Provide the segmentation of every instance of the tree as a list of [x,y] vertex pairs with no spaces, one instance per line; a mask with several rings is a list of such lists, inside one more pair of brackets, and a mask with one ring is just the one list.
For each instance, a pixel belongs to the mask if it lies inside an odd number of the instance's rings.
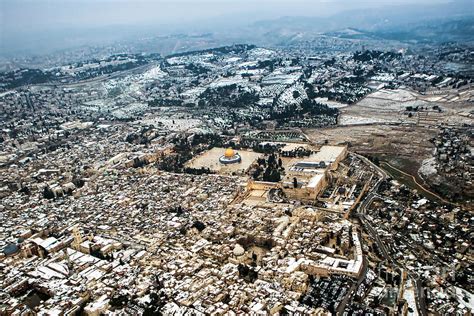
[[24,193],[26,195],[30,195],[31,193],[31,191],[28,186],[22,186],[20,190],[20,192]]
[[293,90],[293,98],[295,99],[299,98],[300,94],[300,92],[295,90],[294,92]]
[[196,221],[194,222],[192,227],[196,228],[199,232],[201,232],[205,229],[206,225],[200,221]]
[[270,181],[273,182],[279,182],[281,180],[281,176],[278,170],[273,170],[271,173],[270,177]]
[[55,196],[53,192],[49,186],[45,186],[47,187],[44,187],[43,193],[43,197],[47,199],[53,199]]
[[269,166],[273,166],[276,160],[275,155],[273,154],[271,154],[268,159],[268,164]]

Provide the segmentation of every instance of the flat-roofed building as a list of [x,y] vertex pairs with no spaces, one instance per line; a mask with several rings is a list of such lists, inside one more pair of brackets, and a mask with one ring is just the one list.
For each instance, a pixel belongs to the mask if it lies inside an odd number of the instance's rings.
[[347,146],[332,146],[326,145],[321,147],[320,151],[313,156],[311,156],[311,161],[316,163],[320,163],[324,162],[331,171],[337,169],[339,162],[344,159],[347,155]]
[[327,177],[328,171],[337,169],[339,162],[345,158],[347,154],[347,146],[322,146],[318,152],[304,159],[296,161],[289,169],[288,175],[283,182],[283,187],[287,195],[294,198],[303,199],[316,199],[317,195],[323,190],[327,183]]

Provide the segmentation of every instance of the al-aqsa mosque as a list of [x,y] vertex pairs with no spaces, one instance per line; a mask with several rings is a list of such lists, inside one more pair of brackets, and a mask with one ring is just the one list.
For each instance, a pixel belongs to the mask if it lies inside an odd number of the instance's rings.
[[223,164],[229,164],[240,163],[241,161],[241,156],[231,148],[227,148],[225,151],[224,155],[223,155],[219,158],[219,162]]

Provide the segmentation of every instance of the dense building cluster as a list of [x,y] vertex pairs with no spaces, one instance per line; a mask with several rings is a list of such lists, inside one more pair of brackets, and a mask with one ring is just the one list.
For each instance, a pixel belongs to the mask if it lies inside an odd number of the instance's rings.
[[379,257],[388,260],[393,268],[403,266],[408,274],[419,278],[427,303],[433,311],[449,314],[455,311],[466,313],[471,309],[472,291],[471,287],[473,271],[470,256],[470,228],[473,224],[470,212],[451,205],[441,205],[425,198],[419,194],[394,180],[387,179],[382,181],[378,191],[379,195],[372,200],[372,204],[367,207],[363,216],[369,225],[377,228],[383,248],[379,250]]
[[435,146],[435,157],[426,160],[420,171],[422,176],[432,180],[435,184],[437,190],[446,195],[450,196],[453,200],[472,199],[474,195],[473,175],[474,167],[474,155],[472,148],[474,147],[472,129],[470,125],[466,127],[446,127],[441,130],[438,136],[432,140]]
[[[442,68],[441,60],[457,63],[471,56],[463,45],[447,44],[434,49],[429,47],[415,51],[365,49],[360,42],[335,37],[325,36],[319,41],[296,41],[281,49],[236,45],[160,56],[156,54],[117,54],[40,69],[13,69],[0,75],[0,235],[0,315],[99,315],[103,314],[282,315],[423,315],[432,314],[469,315],[474,308],[472,289],[472,219],[469,198],[472,182],[472,80],[468,73]],[[430,155],[423,163],[416,178],[383,161],[391,150],[408,160],[406,152],[420,147]],[[402,136],[407,147],[395,148],[388,130]],[[357,153],[356,148],[374,147],[369,159]],[[403,137],[418,133],[427,135],[412,142]],[[360,134],[338,134],[342,125]],[[418,181],[437,184],[433,193]],[[467,193],[455,201],[456,187]],[[370,136],[367,141],[353,142],[360,135]]]

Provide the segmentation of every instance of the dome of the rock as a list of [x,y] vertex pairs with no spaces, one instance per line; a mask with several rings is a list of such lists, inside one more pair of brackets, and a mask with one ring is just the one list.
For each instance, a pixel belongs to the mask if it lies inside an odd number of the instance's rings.
[[220,163],[225,164],[230,164],[237,163],[241,162],[241,157],[236,151],[231,148],[227,148],[224,153],[219,159]]
[[227,148],[224,154],[224,156],[227,158],[232,158],[235,154],[234,150],[231,148]]

